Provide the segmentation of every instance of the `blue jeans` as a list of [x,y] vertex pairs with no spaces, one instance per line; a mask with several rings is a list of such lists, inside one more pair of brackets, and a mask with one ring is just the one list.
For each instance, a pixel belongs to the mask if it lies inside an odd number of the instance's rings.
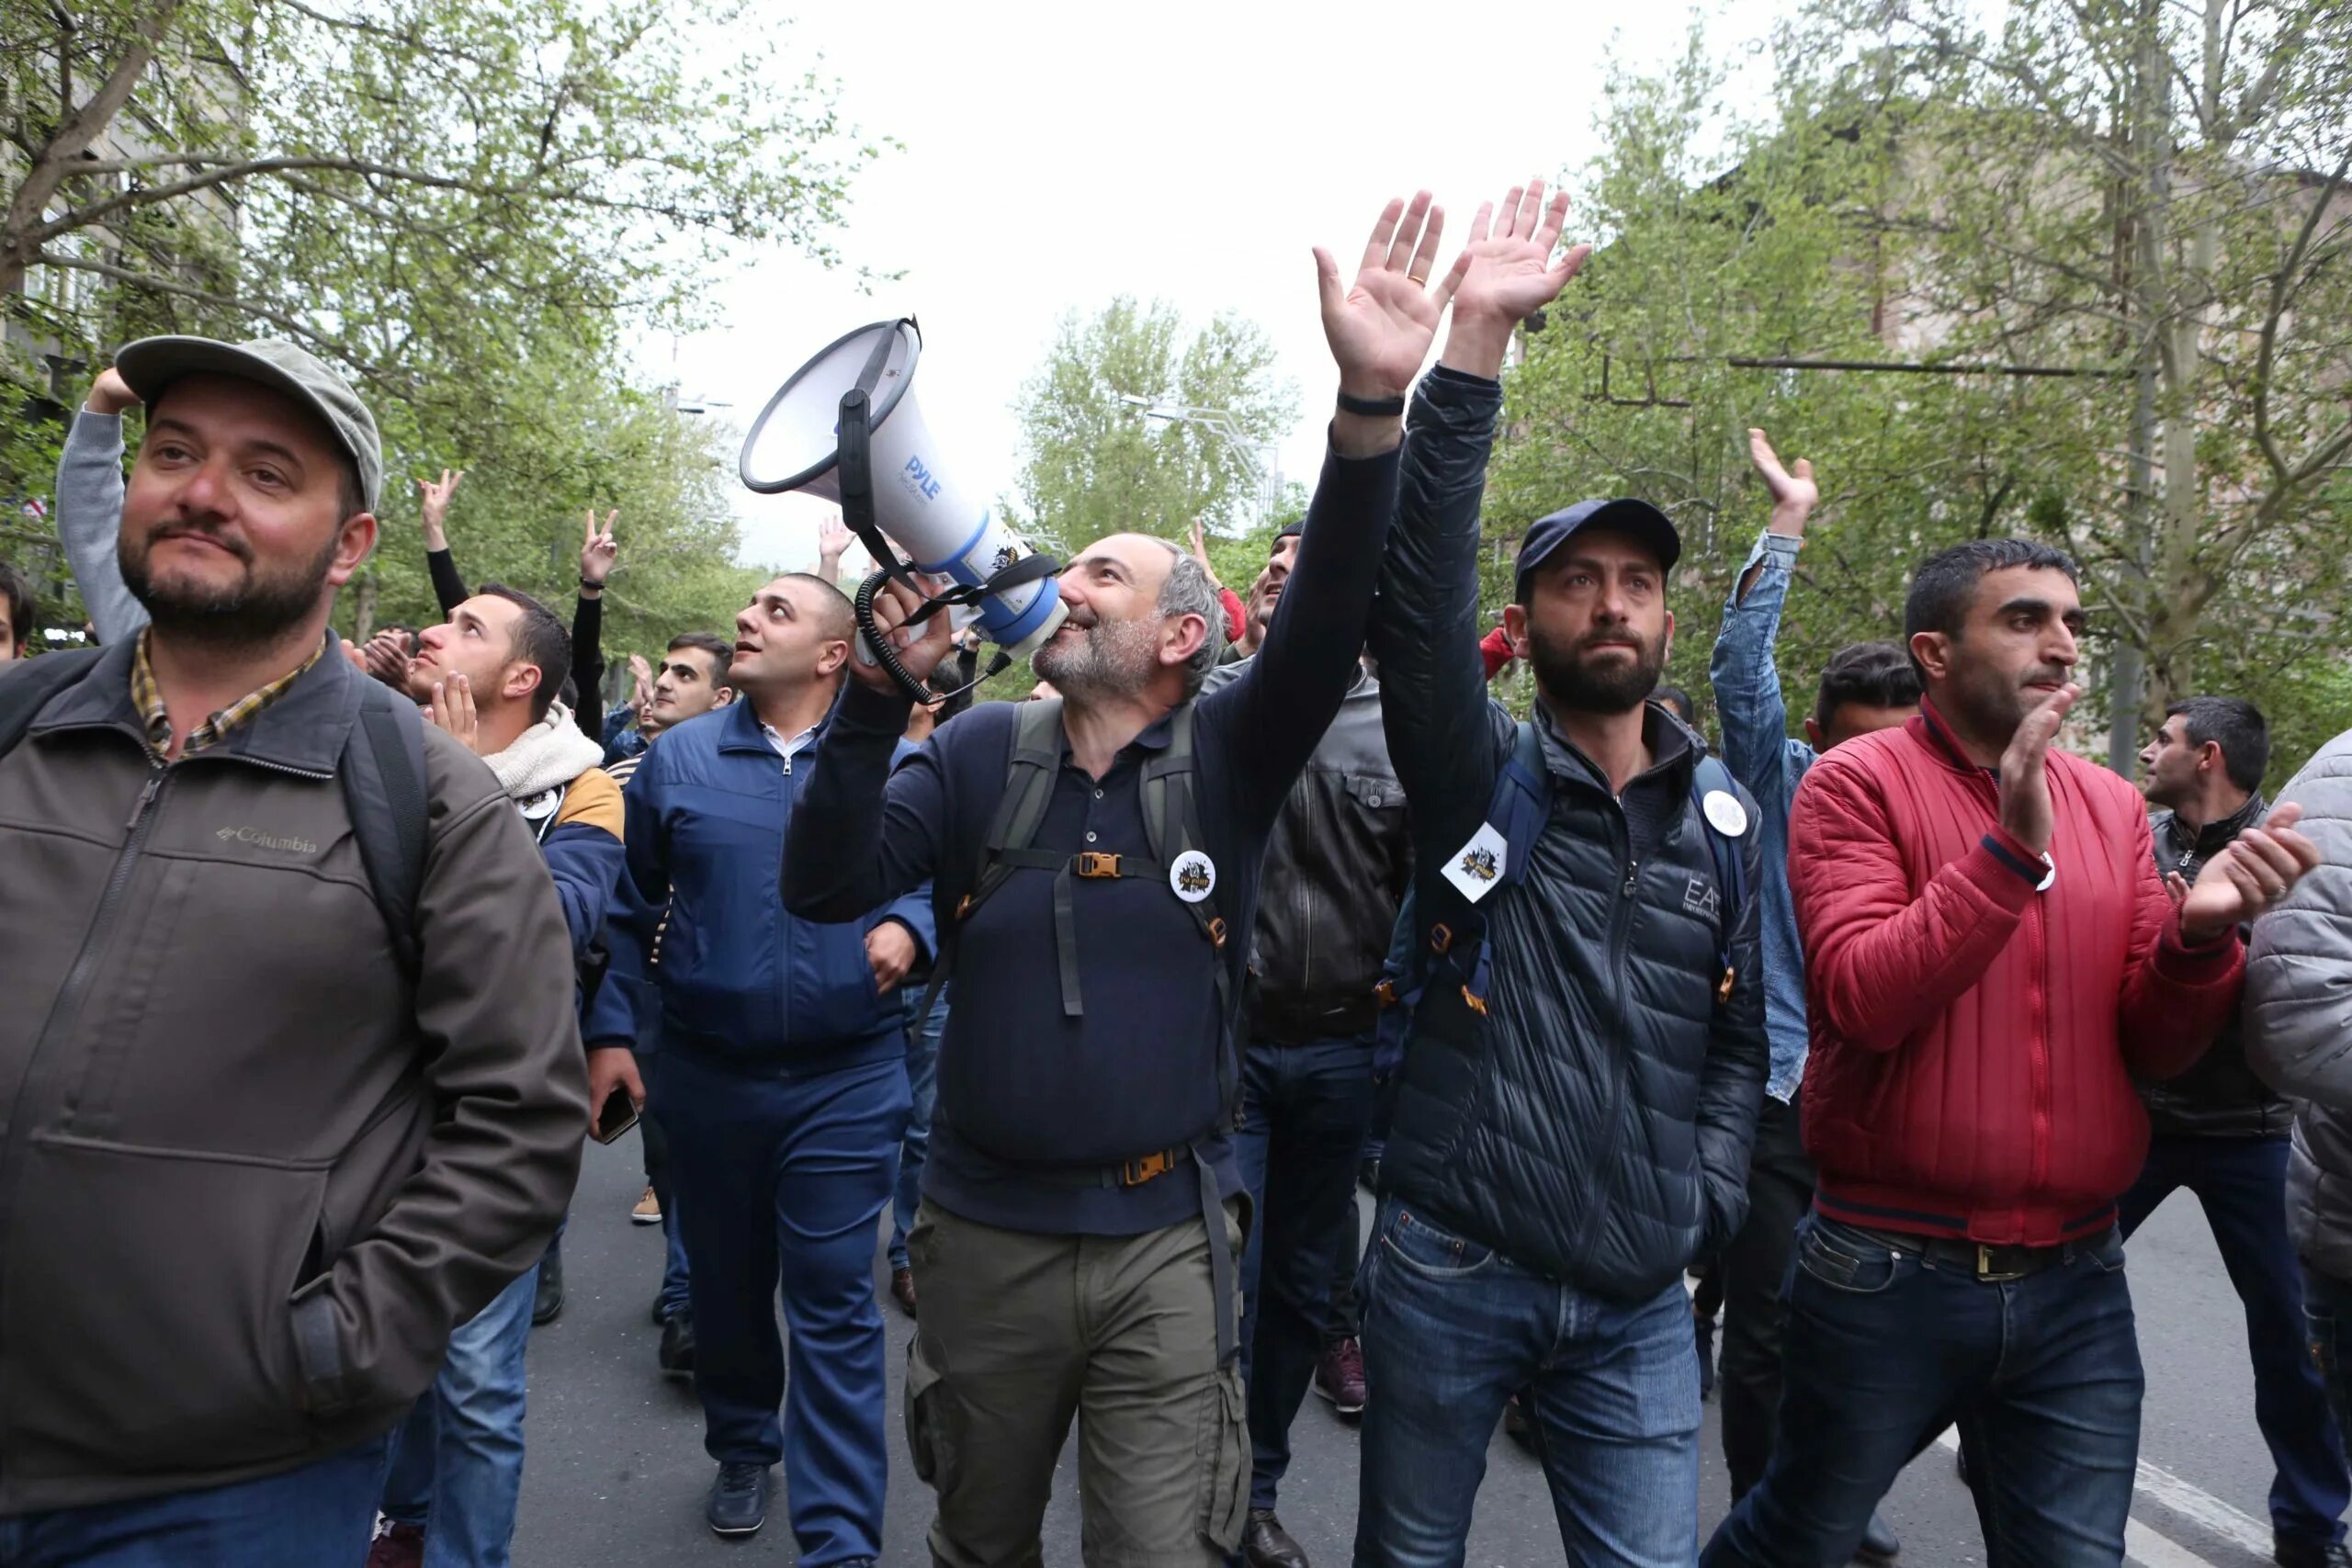
[[425,1568],[503,1568],[509,1562],[524,1464],[525,1361],[537,1281],[536,1269],[518,1277],[476,1316],[455,1331],[437,1378],[395,1434],[390,1469],[384,1483],[382,1512],[395,1521],[425,1529]]
[[2121,1230],[2127,1238],[2176,1188],[2186,1187],[2198,1196],[2229,1276],[2245,1309],[2256,1387],[2256,1419],[2277,1466],[2268,1506],[2276,1537],[2320,1544],[2344,1539],[2342,1517],[2352,1496],[2345,1453],[2317,1369],[2305,1352],[2302,1278],[2286,1223],[2285,1175],[2290,1151],[2289,1139],[2160,1135],[2154,1140],[2143,1173],[2120,1203]]
[[2143,1380],[2120,1240],[2113,1232],[2073,1245],[2064,1260],[2019,1280],[1981,1281],[1970,1271],[1892,1248],[1866,1234],[1811,1213],[1801,1223],[1790,1273],[1782,1390],[1771,1454],[1763,1478],[1721,1525],[1702,1561],[1709,1568],[1838,1568],[1850,1561],[1871,1515],[1901,1469],[1955,1420],[1970,1463],[1989,1568],[2115,1568],[2121,1562],[2135,1473]]
[[1245,1313],[1241,1337],[1248,1420],[1253,1451],[1251,1508],[1272,1509],[1290,1459],[1288,1430],[1309,1388],[1322,1347],[1341,1225],[1353,1229],[1355,1169],[1373,1113],[1372,1043],[1368,1038],[1344,1038],[1301,1044],[1250,1043],[1243,1060],[1242,1120],[1235,1145],[1237,1162],[1256,1212],[1241,1262]]
[[1493,1430],[1510,1394],[1524,1389],[1537,1451],[1547,1473],[1566,1561],[1582,1568],[1687,1568],[1696,1551],[1701,1405],[1689,1303],[1679,1279],[1639,1303],[1609,1303],[1534,1273],[1422,1219],[1404,1199],[1385,1197],[1364,1265],[1363,1343],[1370,1398],[1363,1432],[1356,1568],[1459,1568]]
[[892,1269],[908,1268],[907,1235],[912,1227],[920,1199],[920,1179],[927,1156],[930,1125],[935,1098],[937,1054],[952,998],[952,986],[944,986],[927,1018],[918,1018],[922,998],[930,982],[902,990],[908,1041],[906,1068],[911,1097],[911,1108],[900,1151],[899,1173],[893,1201],[893,1224],[887,1254]]
[[2306,1345],[2338,1429],[2352,1429],[2352,1282],[2337,1280],[2305,1264],[2303,1270]]
[[[803,1563],[811,1567],[879,1555],[888,1467],[886,1337],[871,1273],[876,1222],[890,1199],[910,1101],[903,1062],[893,1056],[839,1070],[802,1074],[715,1059],[671,1043],[650,1094],[669,1132],[697,1341],[695,1386],[706,1414],[706,1450],[719,1462],[784,1463],[792,1525]],[[790,1348],[780,1340],[774,1304],[781,1283]]]
[[385,1472],[388,1438],[379,1438],[303,1467],[257,1480],[147,1498],[0,1518],[0,1568],[314,1568],[321,1563],[357,1565],[367,1556]]

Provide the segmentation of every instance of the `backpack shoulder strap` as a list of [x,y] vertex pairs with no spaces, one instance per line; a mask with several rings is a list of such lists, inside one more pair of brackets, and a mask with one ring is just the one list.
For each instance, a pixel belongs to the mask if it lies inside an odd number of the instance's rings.
[[104,654],[99,648],[68,649],[18,661],[0,680],[0,758],[7,754],[23,737],[49,700],[88,672]]
[[424,750],[423,721],[417,711],[374,680],[361,677],[352,682],[352,720],[339,773],[357,846],[398,962],[413,984],[422,960],[416,936],[416,916],[427,846],[428,784]]
[[[1056,697],[1018,705],[1005,788],[983,843],[972,888],[959,902],[952,921],[943,929],[921,1015],[926,1018],[950,976],[958,933],[964,921],[1021,866],[1034,863],[1032,844],[1050,804],[1054,779],[1060,761],[1059,728],[1062,699]],[[1046,870],[1060,863],[1060,857],[1047,857]]]
[[1727,766],[1715,755],[1702,756],[1694,770],[1692,788],[1700,808],[1703,832],[1713,862],[1721,901],[1719,951],[1723,973],[1717,1000],[1727,1000],[1736,975],[1730,946],[1747,896],[1741,845],[1747,832],[1757,829],[1754,811],[1747,811],[1740,834],[1723,833],[1705,814],[1704,800],[1718,792],[1738,801],[1740,793]]
[[[1199,820],[1195,789],[1194,702],[1187,701],[1172,711],[1170,744],[1144,767],[1140,795],[1148,843],[1157,868],[1165,874],[1186,853],[1205,851],[1205,836]],[[1235,1016],[1233,978],[1224,952],[1229,933],[1227,924],[1219,912],[1213,873],[1209,891],[1197,901],[1186,901],[1187,909],[1214,951],[1213,964],[1220,1015],[1229,1038]],[[1220,1089],[1227,1105],[1236,1104],[1238,1091],[1238,1065],[1229,1049],[1220,1055]]]

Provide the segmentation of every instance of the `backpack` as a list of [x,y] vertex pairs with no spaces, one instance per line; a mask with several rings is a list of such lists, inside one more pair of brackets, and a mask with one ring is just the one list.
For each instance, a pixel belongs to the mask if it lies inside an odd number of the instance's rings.
[[[1476,906],[1440,874],[1423,897],[1419,877],[1403,905],[1377,993],[1385,1012],[1408,1021],[1442,957],[1461,978],[1464,1001],[1483,1018],[1491,968],[1485,919]],[[1499,834],[1505,850],[1487,872],[1494,884],[1489,897],[1521,880],[1549,815],[1550,782],[1534,724],[1519,723],[1512,752],[1498,775],[1484,821]],[[1739,846],[1753,825],[1752,817],[1736,834],[1724,833],[1709,819],[1705,831],[1721,901],[1717,954],[1722,973],[1716,994],[1718,1003],[1727,1000],[1736,976],[1730,943],[1747,895]],[[1702,802],[1718,793],[1737,801],[1738,790],[1726,765],[1710,753],[1695,763],[1692,791]],[[1437,910],[1422,942],[1420,907],[1426,902]],[[1389,1031],[1395,1054],[1401,1057],[1400,1032]],[[1480,854],[1475,841],[1460,856]]]
[[[372,678],[352,680],[346,705],[352,719],[337,773],[360,855],[401,973],[413,985],[421,966],[415,919],[427,845],[427,793],[422,716]],[[13,750],[51,699],[88,672],[104,652],[91,648],[45,654],[0,677],[0,759]]]

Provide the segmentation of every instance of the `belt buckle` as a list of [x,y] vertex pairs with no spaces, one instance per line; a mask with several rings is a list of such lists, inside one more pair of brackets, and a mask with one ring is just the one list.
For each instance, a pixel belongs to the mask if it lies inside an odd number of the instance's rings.
[[1121,1186],[1125,1187],[1140,1186],[1166,1173],[1174,1166],[1173,1156],[1167,1150],[1124,1161],[1121,1168]]
[[1979,1244],[1976,1248],[1975,1278],[1981,1282],[2011,1282],[2026,1277],[2022,1270],[2000,1271],[1993,1267],[1993,1249],[1989,1245]]
[[1076,857],[1074,874],[1080,878],[1116,878],[1120,874],[1121,856],[1117,854],[1089,851],[1080,852]]

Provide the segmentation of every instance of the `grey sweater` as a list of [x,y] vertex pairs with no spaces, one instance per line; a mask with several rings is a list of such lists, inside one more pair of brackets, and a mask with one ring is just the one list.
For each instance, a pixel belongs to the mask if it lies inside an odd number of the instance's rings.
[[81,410],[75,413],[61,458],[57,476],[55,525],[99,642],[107,646],[130,638],[146,625],[149,616],[123,582],[116,551],[124,497],[122,417]]

